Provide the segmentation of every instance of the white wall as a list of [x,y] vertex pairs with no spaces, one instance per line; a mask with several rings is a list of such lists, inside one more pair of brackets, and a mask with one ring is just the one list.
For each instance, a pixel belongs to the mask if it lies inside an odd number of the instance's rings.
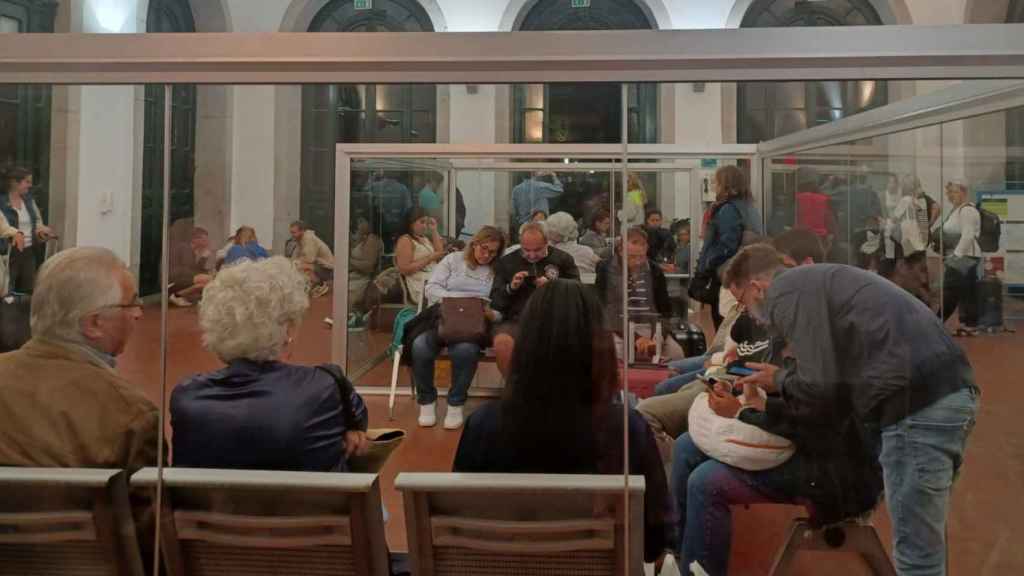
[[243,224],[253,226],[263,245],[270,250],[274,236],[274,198],[275,134],[273,118],[275,95],[275,86],[235,86],[233,97],[233,111],[236,120],[233,124],[233,151],[232,164],[230,229],[234,230]]
[[133,212],[136,198],[132,159],[135,155],[135,128],[133,111],[138,104],[135,100],[135,88],[131,86],[88,86],[80,88],[80,126],[82,142],[88,143],[77,150],[79,163],[78,184],[77,244],[108,247],[126,261],[132,261]]
[[[142,153],[142,88],[135,86],[61,86],[53,90],[51,157],[51,191],[52,223],[63,237],[63,246],[90,245],[109,248],[134,267],[138,267]],[[137,0],[80,0],[73,2],[61,2],[55,27],[58,32],[106,33],[133,33],[145,25],[140,21]]]

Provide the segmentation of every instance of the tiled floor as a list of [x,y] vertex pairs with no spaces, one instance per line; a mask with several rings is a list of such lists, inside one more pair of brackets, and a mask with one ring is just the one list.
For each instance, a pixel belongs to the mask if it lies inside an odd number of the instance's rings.
[[[1024,334],[1006,334],[961,340],[976,370],[984,394],[978,424],[972,437],[962,475],[953,492],[949,526],[951,575],[1024,575],[1024,551],[1021,535],[1024,531],[1024,419],[1020,416],[1024,400]],[[384,499],[391,516],[387,532],[389,544],[394,551],[407,548],[400,495],[393,489],[394,477],[400,471],[449,471],[458,439],[458,432],[417,428],[415,403],[406,396],[398,400],[395,422],[388,421],[385,397],[367,395],[372,427],[402,427],[411,433],[382,472]],[[735,510],[731,573],[741,575],[766,574],[775,553],[785,538],[789,520],[801,512],[795,507],[759,506]],[[174,309],[168,316],[169,338],[167,380],[169,387],[190,373],[218,368],[219,361],[202,348],[194,309]],[[161,402],[159,309],[152,307],[137,328],[136,337],[120,361],[120,369],[131,381],[139,383],[156,403]],[[293,361],[304,363],[329,361],[330,331],[322,321],[330,306],[328,298],[317,300],[295,342]],[[799,574],[867,574],[857,558],[807,553],[800,563]],[[384,385],[390,373],[390,366],[379,366],[360,379],[362,384]],[[887,514],[880,510],[874,519],[888,548],[890,532]],[[377,349],[388,338],[371,334],[370,348]]]

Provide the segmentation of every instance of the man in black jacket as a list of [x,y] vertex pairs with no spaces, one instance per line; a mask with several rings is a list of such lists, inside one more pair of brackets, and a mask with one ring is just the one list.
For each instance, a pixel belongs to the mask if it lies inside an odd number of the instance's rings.
[[580,280],[580,274],[571,255],[549,245],[544,227],[538,223],[528,223],[520,229],[520,248],[498,260],[495,266],[495,273],[491,294],[491,308],[501,316],[500,322],[495,329],[494,344],[497,365],[501,373],[507,377],[517,331],[516,326],[519,316],[533,292],[548,282],[557,279]]
[[814,265],[783,271],[780,256],[771,248],[751,246],[741,251],[729,266],[733,289],[751,314],[788,342],[793,359],[783,368],[766,365],[751,365],[759,372],[741,381],[780,395],[783,404],[767,404],[766,415],[773,418],[774,408],[785,408],[797,427],[812,426],[833,414],[842,405],[868,430],[867,445],[880,447],[878,458],[884,477],[886,500],[893,523],[895,563],[900,574],[945,574],[945,523],[951,485],[963,460],[967,437],[974,425],[978,392],[971,367],[962,350],[954,343],[932,311],[912,295],[880,276],[845,265]]

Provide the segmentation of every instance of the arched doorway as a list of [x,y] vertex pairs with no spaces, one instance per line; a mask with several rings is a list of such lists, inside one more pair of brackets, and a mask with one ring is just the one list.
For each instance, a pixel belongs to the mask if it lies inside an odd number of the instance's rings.
[[[34,177],[34,192],[45,219],[49,221],[50,137],[51,129],[51,87],[41,85],[0,85],[0,166],[14,164],[31,169]],[[21,0],[0,0],[0,33],[53,33],[57,1]]]
[[[514,85],[512,107],[513,143],[621,143],[621,85],[617,83],[551,84]],[[520,31],[559,31],[656,29],[655,24],[634,0],[593,0],[578,8],[563,0],[538,0],[520,17],[516,29]],[[658,139],[657,84],[629,84],[628,107],[629,142],[654,143]]]
[[[302,99],[302,153],[300,183],[300,216],[328,243],[333,243],[333,217],[335,144],[343,142],[414,143],[431,143],[436,141],[437,107],[436,87],[432,85],[344,85],[304,85]],[[331,0],[315,15],[309,27],[310,32],[434,32],[430,16],[416,0],[374,0],[367,9],[351,0]]]
[[[145,92],[140,253],[139,292],[144,295],[160,292],[160,275],[163,199],[164,119],[165,94],[163,85],[146,85]],[[171,194],[170,223],[194,217],[195,138],[197,112],[196,86],[175,84],[172,89],[171,150],[170,182]],[[150,0],[146,23],[146,33],[191,33],[196,31],[195,20],[188,0]]]
[[[886,104],[888,100],[886,83],[879,81],[829,81],[825,82],[771,82],[739,83],[737,98],[737,142],[742,143],[757,143],[826,123]],[[883,21],[869,0],[823,0],[812,2],[801,0],[755,0],[744,15],[740,27],[852,26],[857,25],[882,25]]]

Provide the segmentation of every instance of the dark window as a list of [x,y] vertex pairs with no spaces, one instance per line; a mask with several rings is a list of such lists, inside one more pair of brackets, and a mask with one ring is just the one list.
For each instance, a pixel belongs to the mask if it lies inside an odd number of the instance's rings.
[[[773,82],[739,83],[737,97],[738,143],[757,143],[843,118],[887,103],[887,85],[881,81],[829,81],[825,82]],[[741,27],[845,26],[858,25],[882,25],[881,18],[867,0],[823,0],[811,2],[804,0],[755,0],[744,16]]]
[[[333,244],[333,216],[335,144],[344,142],[351,143],[371,142],[386,143],[432,143],[436,141],[436,87],[432,85],[309,85],[303,87],[302,122],[302,157],[300,205],[300,215],[328,244]],[[373,0],[371,9],[356,9],[353,0],[332,0],[317,13],[309,28],[309,32],[432,32],[433,27],[428,14],[415,0]]]
[[[48,213],[51,117],[51,87],[38,85],[1,85],[0,90],[0,165],[16,164],[32,169],[37,200],[45,218]],[[0,33],[52,33],[57,2],[48,0],[0,0]]]
[[[165,85],[146,85],[145,90],[143,172],[140,246],[140,294],[152,294],[160,291],[160,270],[162,233]],[[196,113],[196,86],[179,84],[172,87],[170,198],[170,223],[194,217],[194,184]],[[188,0],[150,0],[147,16],[147,33],[191,33],[197,30]],[[182,241],[172,237],[171,242]]]
[[[520,143],[621,143],[621,85],[616,83],[556,84],[515,85],[513,89],[513,141]],[[519,24],[519,31],[621,30],[654,29],[653,24],[641,8],[631,0],[592,0],[589,7],[573,8],[569,0],[540,0],[531,7]],[[628,92],[629,138],[630,142],[647,143],[657,142],[657,84],[629,84]]]
[[[1007,170],[1006,177],[1008,189],[1024,190],[1024,159],[1021,152],[1024,148],[1024,108],[1016,108],[1007,112],[1006,131],[1007,155]],[[1007,23],[1024,23],[1024,1],[1018,0],[1010,0],[1007,16]]]

